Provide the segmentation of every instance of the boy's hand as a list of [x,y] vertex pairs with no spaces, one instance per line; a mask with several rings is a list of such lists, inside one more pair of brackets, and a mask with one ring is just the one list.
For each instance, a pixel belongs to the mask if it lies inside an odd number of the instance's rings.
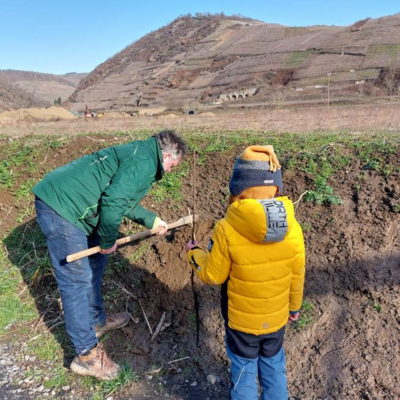
[[198,246],[198,244],[199,244],[197,240],[191,240],[186,244],[185,249],[185,251],[188,252],[194,247]]
[[290,314],[288,318],[288,322],[290,323],[298,320],[299,316],[300,313],[298,312],[294,314]]

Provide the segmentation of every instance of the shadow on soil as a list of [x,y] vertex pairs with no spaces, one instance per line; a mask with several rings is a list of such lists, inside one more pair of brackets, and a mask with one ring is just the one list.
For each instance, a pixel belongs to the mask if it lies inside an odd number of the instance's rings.
[[[118,251],[108,260],[103,279],[103,298],[107,313],[118,312],[128,310],[133,319],[123,329],[105,334],[101,341],[110,357],[117,362],[130,365],[135,372],[142,376],[150,371],[154,378],[150,381],[142,378],[135,386],[134,393],[136,399],[147,398],[149,392],[154,396],[165,396],[161,393],[169,393],[171,398],[197,400],[209,398],[228,399],[227,393],[229,384],[226,361],[209,346],[210,340],[207,324],[202,321],[200,331],[200,346],[196,348],[196,327],[192,288],[188,284],[181,290],[172,290],[157,279],[155,275],[133,263]],[[40,315],[40,319],[32,324],[29,336],[33,337],[39,333],[44,324],[58,342],[63,352],[64,367],[68,368],[74,356],[74,351],[65,332],[60,297],[47,253],[47,249],[44,238],[34,219],[17,227],[4,240],[10,262],[18,268]],[[143,313],[145,313],[153,332],[165,311],[165,329],[153,341]],[[218,297],[218,291],[212,288],[195,285],[200,297]],[[219,300],[215,304],[208,302],[203,304],[201,314],[210,312],[219,313]],[[220,384],[211,386],[205,378],[210,373],[217,375],[221,380]],[[218,353],[224,353],[223,341],[220,346]],[[175,237],[172,233],[165,238],[170,241]],[[224,329],[221,321],[220,332]],[[188,265],[186,273],[191,270]],[[160,394],[154,395],[156,389]],[[139,300],[143,307],[142,311]]]
[[[314,303],[313,322],[298,332],[290,328],[286,338],[286,348],[288,363],[289,386],[296,399],[332,398],[371,399],[378,395],[388,399],[398,399],[396,370],[399,360],[394,358],[393,349],[398,347],[399,307],[394,307],[398,302],[400,279],[400,264],[398,253],[388,256],[356,260],[344,260],[320,265],[310,256],[306,279],[306,297]],[[224,329],[219,313],[219,289],[196,283],[196,290],[199,294],[201,323],[200,348],[196,348],[196,329],[192,290],[189,283],[180,290],[172,290],[146,269],[135,265],[119,251],[109,261],[104,278],[104,295],[106,310],[110,312],[129,311],[134,319],[124,329],[107,335],[103,341],[108,354],[118,362],[126,362],[142,376],[150,371],[163,371],[150,382],[142,378],[135,387],[135,398],[140,399],[156,389],[180,399],[228,399],[229,384],[228,365],[224,348]],[[44,240],[36,223],[34,220],[17,227],[4,241],[8,250],[10,262],[18,267],[42,318],[32,327],[31,336],[36,333],[42,321],[52,333],[64,352],[64,366],[68,367],[74,354],[64,330],[57,287],[51,271]],[[154,330],[162,315],[166,313],[165,323],[171,324],[152,341],[143,312]],[[188,237],[171,234],[165,238],[180,250]],[[211,372],[221,377],[221,384],[212,386],[205,379]],[[147,252],[157,251],[154,244]],[[189,268],[181,274],[189,274]]]

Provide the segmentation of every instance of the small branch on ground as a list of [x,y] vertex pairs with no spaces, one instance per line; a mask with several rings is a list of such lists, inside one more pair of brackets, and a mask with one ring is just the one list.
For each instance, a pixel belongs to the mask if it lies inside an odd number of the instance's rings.
[[153,335],[151,339],[152,340],[154,340],[156,338],[160,331],[162,327],[166,316],[166,312],[164,312],[161,317],[159,322]]
[[138,298],[130,292],[122,285],[113,280],[110,281],[110,282],[121,289],[123,291],[133,298],[136,299]]
[[181,361],[191,358],[188,356],[186,357],[174,360],[168,362],[168,364],[170,364]]
[[297,205],[296,206],[295,210],[297,210],[298,205],[300,202],[303,196],[308,193],[308,190],[306,190],[306,191],[302,193],[298,200],[293,203],[293,205]]
[[142,305],[140,300],[138,298],[138,301],[142,310],[143,313],[148,327],[151,334],[152,336],[153,334],[153,332],[151,327],[147,318],[147,316]]

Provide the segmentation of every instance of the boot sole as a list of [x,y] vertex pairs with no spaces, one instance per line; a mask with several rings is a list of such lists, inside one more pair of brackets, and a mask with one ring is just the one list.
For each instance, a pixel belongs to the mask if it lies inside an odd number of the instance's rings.
[[117,378],[118,374],[114,377],[106,377],[102,375],[100,375],[88,370],[85,368],[75,364],[71,364],[70,369],[75,373],[84,376],[90,376],[100,380],[105,381],[113,380]]

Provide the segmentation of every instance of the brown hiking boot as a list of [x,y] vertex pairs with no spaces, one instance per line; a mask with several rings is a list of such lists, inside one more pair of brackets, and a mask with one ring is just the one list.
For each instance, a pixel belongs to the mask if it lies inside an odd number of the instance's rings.
[[127,325],[129,321],[130,317],[130,315],[126,312],[122,312],[120,313],[112,314],[108,316],[104,325],[100,327],[101,326],[98,326],[94,328],[96,332],[96,337],[99,338],[106,332],[110,330],[121,328]]
[[94,349],[90,350],[89,354],[85,355],[75,356],[71,364],[70,369],[74,372],[80,375],[89,376],[95,377],[100,380],[111,380],[117,378],[120,368],[120,366],[108,358],[107,354],[98,345]]

